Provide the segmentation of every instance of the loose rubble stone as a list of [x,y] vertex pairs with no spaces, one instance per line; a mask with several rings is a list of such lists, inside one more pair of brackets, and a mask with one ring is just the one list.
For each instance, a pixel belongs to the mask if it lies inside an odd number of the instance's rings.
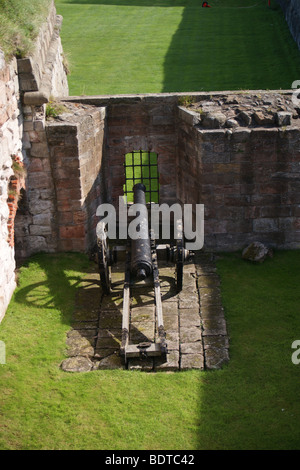
[[67,372],[88,372],[92,370],[93,366],[93,362],[89,359],[85,357],[79,356],[74,356],[76,357],[71,357],[63,361],[61,365],[62,370],[66,371]]
[[252,119],[250,115],[246,112],[245,111],[241,111],[238,115],[238,117],[246,127],[250,126]]
[[254,242],[244,249],[242,253],[242,257],[243,259],[255,262],[262,263],[267,257],[271,257],[274,255],[273,254],[272,250],[260,242]]
[[68,337],[66,343],[68,347],[67,351],[69,356],[88,356],[93,357],[94,355],[94,345],[93,347],[94,340],[93,338],[90,340],[84,337],[78,336],[80,337]]
[[261,111],[258,111],[253,114],[253,115],[255,122],[259,125],[270,125],[274,124],[275,120],[275,118],[273,114],[267,114]]
[[98,369],[100,370],[115,369],[124,369],[124,365],[122,359],[119,355],[114,353],[114,354],[109,355],[103,359],[99,361],[98,365]]
[[291,124],[292,114],[293,113],[285,112],[278,112],[276,115],[277,122],[278,126],[287,126]]
[[220,112],[213,112],[215,113],[210,113],[203,117],[202,122],[203,127],[209,129],[215,129],[220,128],[224,126],[226,121],[226,115]]
[[226,127],[231,128],[235,128],[239,126],[238,122],[235,119],[231,118],[232,119],[227,119],[226,123]]
[[198,101],[186,106],[191,113],[194,109],[201,117],[201,120],[197,127],[199,126],[205,129],[217,129],[226,127],[233,132],[241,127],[254,127],[263,126],[272,127],[279,126],[277,127],[289,126],[296,122],[299,118],[297,110],[290,98],[286,99],[279,93],[274,92],[272,93],[265,92],[258,93],[242,92],[238,95],[232,96],[224,96],[219,94],[210,98],[210,101]]

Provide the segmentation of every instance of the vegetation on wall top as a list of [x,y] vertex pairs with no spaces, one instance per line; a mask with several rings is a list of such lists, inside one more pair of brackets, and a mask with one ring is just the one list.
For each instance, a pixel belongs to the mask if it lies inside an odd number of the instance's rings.
[[51,0],[0,0],[0,47],[8,58],[15,56],[19,58],[26,56],[32,49],[34,40],[38,34],[40,25],[45,19],[48,13]]

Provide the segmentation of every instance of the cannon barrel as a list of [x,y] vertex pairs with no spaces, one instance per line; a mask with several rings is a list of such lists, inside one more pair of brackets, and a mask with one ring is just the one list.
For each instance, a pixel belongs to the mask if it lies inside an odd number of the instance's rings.
[[140,218],[139,227],[142,236],[131,240],[131,270],[135,276],[139,279],[144,279],[148,277],[152,272],[152,266],[151,245],[149,236],[148,217],[145,195],[146,188],[142,183],[138,183],[133,187],[134,195],[134,204],[141,204],[146,207],[144,213],[139,215]]

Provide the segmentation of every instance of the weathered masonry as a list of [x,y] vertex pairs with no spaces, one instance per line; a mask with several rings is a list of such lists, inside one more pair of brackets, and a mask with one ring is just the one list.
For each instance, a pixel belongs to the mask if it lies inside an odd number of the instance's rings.
[[[238,250],[255,240],[267,243],[273,248],[296,249],[300,248],[300,110],[292,91],[259,91],[111,96],[69,97],[59,32],[62,18],[57,15],[53,4],[37,39],[36,50],[30,57],[6,63],[4,56],[0,50],[0,265],[0,321],[3,316],[15,286],[15,257],[22,259],[36,252],[89,251],[95,243],[96,210],[99,204],[107,202],[118,206],[118,198],[123,194],[125,179],[124,163],[126,154],[140,151],[154,153],[158,156],[159,203],[205,204],[204,250]],[[55,118],[46,117],[46,110],[54,99],[61,102]]]
[[[34,156],[35,152],[45,155],[46,148],[44,128],[45,120],[45,104],[52,96],[68,96],[68,90],[67,79],[63,64],[63,53],[59,34],[62,18],[56,14],[53,1],[48,16],[40,29],[33,52],[30,57],[18,60],[14,58],[8,63],[0,49],[0,266],[0,322],[4,314],[15,287],[15,251],[14,242],[19,230],[24,234],[23,229],[27,234],[30,247],[28,253],[41,250],[44,245],[43,240],[44,234],[34,235],[35,227],[30,233],[28,228],[33,221],[43,217],[42,204],[37,212],[34,207],[34,197],[38,197],[36,188],[33,199],[28,198],[31,202],[31,207],[27,206],[26,197],[29,193],[27,189],[30,185],[30,177],[27,157]],[[23,211],[26,205],[27,220],[23,221],[24,225],[18,228],[18,224],[14,224],[18,206],[18,212]],[[44,179],[49,170],[47,166],[48,161],[44,159],[43,173]],[[50,195],[45,203],[49,210]],[[45,193],[41,193],[40,198],[44,197]],[[25,182],[26,169],[28,177]],[[38,144],[42,148],[38,152]],[[49,243],[46,249],[50,249]],[[23,195],[21,201],[18,199]]]
[[300,244],[300,195],[299,191],[300,163],[300,129],[297,111],[292,107],[290,92],[246,93],[238,95],[232,92],[209,95],[202,93],[190,95],[195,102],[188,107],[180,105],[184,98],[174,94],[103,97],[68,98],[64,102],[65,112],[56,119],[46,122],[44,142],[32,142],[27,168],[28,172],[26,195],[28,210],[17,216],[16,248],[21,250],[23,256],[40,250],[47,251],[89,251],[95,241],[96,209],[101,202],[110,202],[117,206],[125,181],[124,161],[126,153],[141,150],[155,152],[158,156],[158,162],[160,203],[205,204],[205,229],[204,250],[238,250],[256,239],[277,248],[298,248]]

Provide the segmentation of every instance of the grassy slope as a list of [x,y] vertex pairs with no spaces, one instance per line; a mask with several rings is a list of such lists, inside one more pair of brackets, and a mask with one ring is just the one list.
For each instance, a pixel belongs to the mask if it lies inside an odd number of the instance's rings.
[[23,58],[32,49],[33,41],[38,33],[40,25],[47,18],[50,0],[0,0],[0,47],[4,52],[7,58],[16,55]]
[[147,92],[243,89],[287,89],[300,74],[300,54],[291,36],[281,10],[273,0],[271,9],[267,5],[267,0],[211,0],[212,9],[204,9],[198,0],[96,0],[56,0],[57,9],[64,17],[62,36],[64,49],[70,60],[73,73],[69,76],[70,94],[142,93]]
[[8,364],[0,366],[0,449],[257,449],[299,449],[300,436],[299,367],[291,363],[292,341],[300,339],[299,310],[300,252],[281,252],[260,266],[248,264],[235,255],[226,255],[217,263],[222,279],[222,289],[231,341],[229,365],[220,371],[200,373],[196,371],[170,374],[159,373],[153,374],[123,371],[98,371],[86,374],[65,374],[57,367],[64,356],[65,334],[69,327],[75,292],[82,276],[89,268],[88,260],[82,255],[39,255],[32,258],[28,267],[22,268],[19,285],[4,320],[0,326],[0,339],[6,342]]

